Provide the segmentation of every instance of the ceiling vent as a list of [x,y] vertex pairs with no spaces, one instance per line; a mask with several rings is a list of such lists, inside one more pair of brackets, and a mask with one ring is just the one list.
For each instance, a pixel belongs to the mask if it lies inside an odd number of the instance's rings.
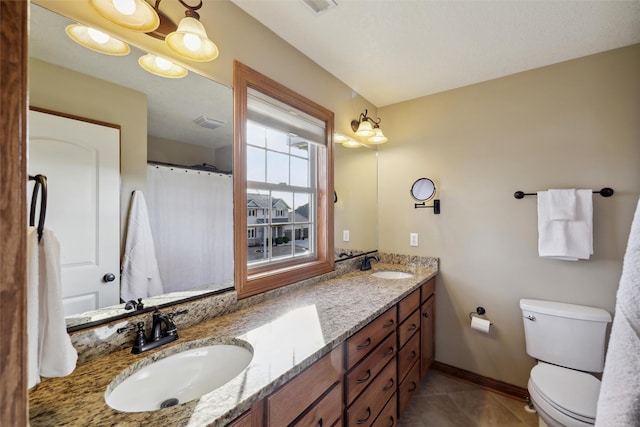
[[193,121],[200,126],[203,127],[211,129],[215,129],[226,124],[226,122],[213,119],[210,118],[203,115],[193,120]]
[[334,0],[302,0],[305,4],[311,8],[315,15],[319,15],[338,5]]

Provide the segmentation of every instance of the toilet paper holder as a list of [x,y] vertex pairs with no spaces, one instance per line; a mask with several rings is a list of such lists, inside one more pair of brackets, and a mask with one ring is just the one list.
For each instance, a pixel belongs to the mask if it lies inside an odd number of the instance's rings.
[[[469,318],[471,319],[475,316],[483,318],[482,316],[486,313],[486,310],[482,307],[480,306],[476,308],[476,311],[473,311],[469,313]],[[490,322],[490,325],[493,325],[493,322]]]

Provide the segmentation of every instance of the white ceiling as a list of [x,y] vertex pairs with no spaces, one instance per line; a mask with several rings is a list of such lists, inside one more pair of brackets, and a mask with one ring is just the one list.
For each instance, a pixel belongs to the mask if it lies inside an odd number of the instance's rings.
[[611,0],[607,1],[563,0],[540,1],[366,0],[335,0],[338,5],[318,16],[301,0],[230,0],[375,105],[379,107],[540,67],[640,42],[640,1]]

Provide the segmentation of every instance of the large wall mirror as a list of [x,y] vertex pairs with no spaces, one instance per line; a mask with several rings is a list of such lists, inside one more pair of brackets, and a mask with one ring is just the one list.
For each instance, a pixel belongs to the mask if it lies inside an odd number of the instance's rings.
[[[65,26],[77,22],[46,9],[47,3],[39,1],[44,7],[31,3],[29,54],[30,105],[46,110],[120,125],[119,216],[120,229],[116,233],[119,239],[120,257],[124,250],[128,215],[133,191],[142,190],[147,198],[149,217],[156,217],[172,201],[149,199],[150,192],[160,189],[160,193],[165,194],[166,182],[173,174],[185,178],[210,174],[224,176],[232,182],[233,150],[233,131],[232,88],[191,72],[184,79],[166,79],[149,74],[139,67],[137,61],[145,53],[131,45],[131,53],[123,57],[108,56],[93,52],[74,43],[64,33]],[[335,155],[337,201],[335,205],[336,217],[336,248],[344,248],[356,254],[377,249],[376,151],[367,149],[351,150],[336,146]],[[161,273],[177,275],[178,287],[145,302],[146,307],[166,305],[233,289],[233,242],[205,230],[201,234],[210,241],[202,244],[220,243],[220,252],[199,250],[204,257],[176,257],[175,253],[167,252],[176,261],[172,264],[161,263]],[[102,305],[96,310],[67,316],[67,326],[73,330],[133,314],[136,310],[125,310],[124,303]],[[224,263],[223,267],[216,266],[215,271],[226,271],[221,278],[180,280],[184,273],[195,270],[184,259],[205,265],[217,260]],[[173,246],[173,237],[183,237],[177,244],[184,248],[186,231],[172,228],[163,236],[154,236],[157,251],[162,252]],[[226,200],[214,204],[232,209],[233,199],[230,193]],[[350,230],[350,242],[342,242],[343,229]],[[162,165],[199,166],[199,170]],[[49,188],[53,192],[56,184],[50,181]],[[49,206],[56,203],[50,195]],[[176,186],[178,195],[183,193]]]

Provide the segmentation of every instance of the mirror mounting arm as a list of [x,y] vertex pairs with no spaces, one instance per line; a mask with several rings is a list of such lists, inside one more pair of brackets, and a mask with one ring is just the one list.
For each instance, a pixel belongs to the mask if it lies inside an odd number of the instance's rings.
[[431,206],[426,206],[425,202],[419,203],[415,203],[414,206],[415,209],[422,208],[433,208],[434,210],[434,214],[440,214],[440,208],[441,202],[440,204],[440,199],[434,199],[434,204]]

